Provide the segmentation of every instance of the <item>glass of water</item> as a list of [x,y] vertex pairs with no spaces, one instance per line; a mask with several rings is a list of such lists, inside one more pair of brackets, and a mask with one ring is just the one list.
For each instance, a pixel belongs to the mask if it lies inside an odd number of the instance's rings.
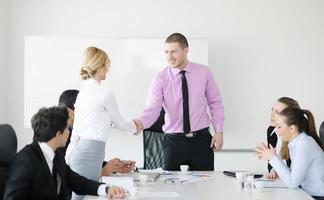
[[250,172],[246,172],[245,174],[244,181],[244,188],[246,191],[250,191],[254,189],[254,173]]

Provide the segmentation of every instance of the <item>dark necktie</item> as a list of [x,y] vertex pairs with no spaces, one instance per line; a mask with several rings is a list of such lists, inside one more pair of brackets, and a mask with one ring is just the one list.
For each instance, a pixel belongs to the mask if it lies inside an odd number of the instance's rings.
[[57,187],[57,171],[55,162],[53,162],[53,169],[52,173],[55,185],[56,189]]
[[182,76],[182,86],[183,104],[183,130],[186,134],[190,133],[190,124],[189,109],[189,105],[188,88],[187,81],[185,76],[185,72],[184,70],[180,71],[180,72]]
[[59,182],[58,177],[59,175],[57,171],[58,162],[56,154],[53,160],[53,177],[55,185],[56,191],[59,195],[59,191],[61,190],[58,190],[59,185],[58,180]]

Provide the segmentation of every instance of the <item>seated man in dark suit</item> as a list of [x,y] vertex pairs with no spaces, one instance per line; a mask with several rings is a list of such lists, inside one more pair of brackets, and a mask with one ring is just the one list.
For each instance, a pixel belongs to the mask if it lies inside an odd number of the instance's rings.
[[69,131],[67,123],[69,114],[67,109],[62,107],[53,107],[49,108],[41,108],[32,118],[32,126],[34,133],[34,142],[24,147],[18,154],[11,166],[9,178],[6,187],[4,197],[5,200],[18,199],[25,199],[36,200],[38,199],[47,200],[51,199],[60,200],[66,199],[67,191],[71,190],[78,194],[85,195],[95,195],[106,196],[109,198],[123,198],[125,193],[123,189],[119,187],[109,187],[105,184],[90,180],[72,171],[65,161],[60,152],[55,153],[57,148],[65,146],[67,140],[69,136]]
[[[69,113],[70,117],[69,120],[69,124],[70,134],[66,144],[66,146],[59,148],[59,152],[60,150],[64,156],[68,145],[69,145],[73,127],[74,117],[74,105],[79,91],[74,89],[68,89],[70,90],[66,90],[60,95],[58,104],[60,105],[58,106],[64,106],[68,108]],[[135,166],[135,161],[125,160],[120,160],[119,158],[115,158],[108,161],[109,162],[104,161],[102,167],[102,171],[101,175],[104,176],[108,176],[112,174],[113,173],[127,173],[132,171]]]

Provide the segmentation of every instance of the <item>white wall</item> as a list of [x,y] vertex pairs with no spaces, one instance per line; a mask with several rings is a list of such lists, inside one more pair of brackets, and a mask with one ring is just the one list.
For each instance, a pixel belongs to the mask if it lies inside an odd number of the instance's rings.
[[5,0],[0,0],[0,124],[3,123],[7,123],[7,108],[6,110],[7,102],[7,96],[8,98],[7,91],[7,82],[8,84],[7,77],[7,26],[7,1]]
[[[25,75],[25,100],[25,111],[24,115],[25,127],[30,127],[30,118],[43,106],[49,106],[56,105],[58,101],[58,96],[65,90],[69,88],[80,89],[83,84],[79,76],[83,50],[90,46],[95,46],[107,52],[112,61],[111,67],[105,81],[102,81],[102,85],[111,89],[116,97],[121,115],[126,119],[131,120],[142,112],[150,84],[153,78],[168,62],[164,58],[164,52],[161,47],[164,43],[164,39],[139,39],[125,38],[121,39],[113,38],[91,38],[61,37],[25,36],[25,61],[24,65]],[[206,65],[208,64],[208,44],[207,40],[198,39],[191,39],[190,42],[192,49],[189,56],[199,63]],[[45,76],[43,75],[50,72],[51,76]],[[65,81],[57,81],[58,77]],[[40,82],[42,83],[40,88]]]
[[[248,0],[244,1],[236,0],[223,1],[219,0],[193,1],[181,0],[177,1],[165,0],[161,1],[141,0],[69,0],[32,0],[26,1],[10,0],[8,4],[8,97],[8,119],[14,126],[18,133],[20,148],[31,141],[31,131],[23,128],[24,48],[24,35],[99,37],[164,38],[172,32],[181,32],[192,38],[207,38],[209,43],[209,64],[221,89],[226,110],[225,133],[225,148],[234,148],[238,146],[252,149],[254,142],[265,139],[265,129],[268,123],[269,114],[271,105],[275,99],[281,96],[290,96],[299,100],[303,107],[310,108],[318,119],[317,124],[324,119],[322,104],[324,100],[324,94],[321,90],[323,83],[324,31],[323,20],[324,0],[288,0],[284,1],[276,0]],[[229,168],[234,165],[240,168],[249,168],[256,164],[261,167],[258,161],[245,162],[238,166],[233,160],[237,162],[243,155],[224,153],[218,153],[219,160],[214,162],[222,163],[222,168]],[[263,123],[255,123],[256,119]],[[245,154],[249,159],[252,155]]]

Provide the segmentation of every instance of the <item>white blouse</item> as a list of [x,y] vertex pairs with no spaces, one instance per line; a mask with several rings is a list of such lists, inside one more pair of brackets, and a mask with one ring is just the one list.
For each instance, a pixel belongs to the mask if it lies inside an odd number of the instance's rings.
[[77,97],[75,105],[73,131],[70,142],[67,149],[65,158],[68,164],[69,162],[69,157],[80,139],[81,138],[93,140],[107,142],[109,132],[111,124],[116,128],[131,133],[135,133],[136,129],[133,123],[125,121],[120,114],[116,100],[111,90],[105,87],[101,86],[99,82],[91,78],[86,80],[84,86],[80,91]]
[[134,133],[135,132],[135,128],[131,122],[124,120],[120,114],[116,100],[111,90],[105,87],[101,86],[99,82],[94,79],[87,79],[84,86],[78,95],[75,105],[75,116],[73,128],[73,135],[88,139],[101,141],[106,142],[108,137],[109,129],[111,123],[115,128]]

